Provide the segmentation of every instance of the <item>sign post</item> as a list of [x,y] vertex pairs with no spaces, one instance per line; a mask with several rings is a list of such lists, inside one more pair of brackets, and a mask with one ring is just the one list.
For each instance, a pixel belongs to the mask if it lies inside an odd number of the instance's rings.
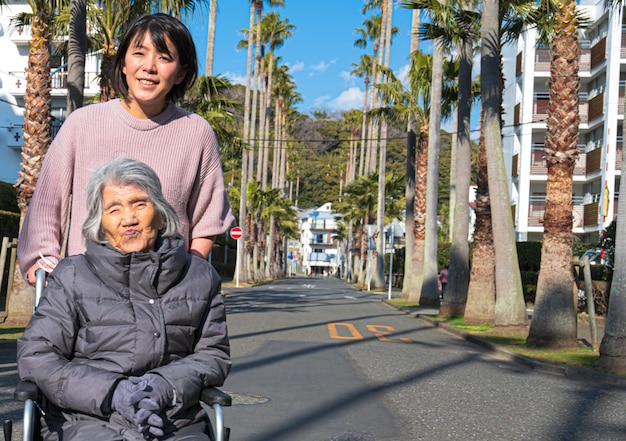
[[240,240],[243,236],[243,231],[240,227],[236,226],[230,230],[230,237],[236,241],[237,247],[237,259],[235,271],[236,283],[236,287],[239,287],[239,277],[240,269],[242,262],[239,261],[239,254]]

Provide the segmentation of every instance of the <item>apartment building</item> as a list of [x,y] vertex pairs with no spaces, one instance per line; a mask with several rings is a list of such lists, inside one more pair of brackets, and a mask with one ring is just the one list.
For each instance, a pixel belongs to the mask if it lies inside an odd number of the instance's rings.
[[[0,64],[0,158],[0,180],[12,183],[16,181],[21,161],[21,150],[23,139],[24,107],[24,99],[26,88],[26,71],[31,31],[30,26],[17,26],[13,20],[19,13],[30,13],[31,9],[27,1],[8,1],[0,9],[0,56],[2,60]],[[67,60],[57,51],[62,41],[53,41],[51,47],[52,95],[52,137],[56,134],[66,115],[67,79]],[[85,61],[85,88],[84,92],[86,100],[96,95],[99,91],[98,79],[100,66],[100,57],[96,54],[89,54]]]
[[[615,219],[618,204],[622,145],[623,141],[622,124],[624,116],[624,93],[626,81],[626,38],[622,8],[606,9],[604,0],[578,1],[580,10],[590,19],[590,26],[580,30],[581,48],[579,76],[581,80],[579,96],[580,123],[578,144],[580,155],[575,167],[573,181],[573,231],[580,241],[597,243],[603,230]],[[546,192],[547,170],[543,157],[543,150],[545,146],[547,110],[549,98],[550,56],[549,47],[538,44],[536,31],[531,29],[525,32],[515,45],[503,47],[505,84],[503,93],[504,107],[503,145],[510,184],[511,203],[515,221],[517,241],[538,241],[542,239]]]
[[332,203],[327,203],[317,208],[307,210],[300,214],[300,229],[301,233],[299,253],[302,271],[308,275],[333,275],[340,264],[339,260],[339,250],[335,238],[337,226],[336,219],[340,216],[336,213],[332,213]]

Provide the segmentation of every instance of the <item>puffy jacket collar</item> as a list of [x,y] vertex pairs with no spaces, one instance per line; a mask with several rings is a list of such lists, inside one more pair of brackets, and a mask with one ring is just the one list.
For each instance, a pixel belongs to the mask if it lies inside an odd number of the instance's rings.
[[108,286],[120,292],[125,292],[129,290],[149,296],[162,295],[183,276],[187,266],[188,254],[183,240],[166,238],[157,243],[157,250],[145,253],[123,253],[107,244],[100,244],[93,242],[88,242],[85,258],[93,270],[94,274]]

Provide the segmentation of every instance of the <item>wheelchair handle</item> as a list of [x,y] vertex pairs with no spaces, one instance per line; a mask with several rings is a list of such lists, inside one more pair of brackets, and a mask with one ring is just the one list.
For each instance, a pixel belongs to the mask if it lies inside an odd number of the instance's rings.
[[34,312],[36,312],[45,284],[45,271],[42,269],[38,269],[35,274],[36,274],[35,297],[34,308]]

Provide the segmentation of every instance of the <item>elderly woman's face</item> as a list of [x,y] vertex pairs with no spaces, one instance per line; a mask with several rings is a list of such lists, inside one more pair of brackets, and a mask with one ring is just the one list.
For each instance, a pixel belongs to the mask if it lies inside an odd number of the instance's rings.
[[145,191],[133,185],[106,184],[102,191],[103,205],[103,210],[101,223],[105,239],[115,248],[125,253],[134,252],[146,252],[154,249],[154,245],[159,231],[163,228],[163,222]]

